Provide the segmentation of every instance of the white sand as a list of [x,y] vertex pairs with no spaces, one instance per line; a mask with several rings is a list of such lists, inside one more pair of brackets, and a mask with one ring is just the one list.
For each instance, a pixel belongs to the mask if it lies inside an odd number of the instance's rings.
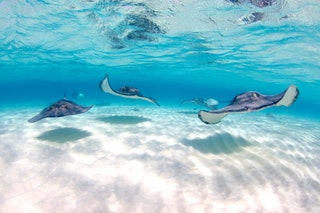
[[[287,116],[266,117],[263,112],[228,116],[218,125],[205,125],[198,119],[196,114],[179,113],[188,110],[180,108],[173,109],[153,107],[135,110],[131,107],[112,107],[95,107],[85,114],[60,118],[46,119],[30,125],[26,120],[39,112],[34,110],[0,112],[0,212],[171,212],[320,212],[320,126],[318,122]],[[139,117],[110,117],[115,116],[137,116]],[[111,124],[109,120],[118,124]],[[145,120],[139,120],[142,116]]]

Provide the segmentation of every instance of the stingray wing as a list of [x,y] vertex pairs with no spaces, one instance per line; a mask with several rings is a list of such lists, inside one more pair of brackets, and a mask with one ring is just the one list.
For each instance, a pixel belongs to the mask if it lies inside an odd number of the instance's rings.
[[222,119],[224,117],[230,113],[251,112],[252,111],[262,110],[269,107],[276,106],[289,106],[294,103],[297,98],[299,94],[299,91],[297,87],[291,84],[285,91],[281,93],[276,95],[266,96],[256,92],[247,92],[236,96],[233,100],[230,105],[218,110],[207,111],[203,110],[199,111],[198,116],[200,120],[207,124],[214,124],[220,122]]
[[275,103],[276,106],[286,106],[288,107],[294,103],[298,97],[300,92],[299,92],[298,88],[294,85],[291,85],[287,90],[277,96],[280,96],[280,100]]
[[28,120],[29,123],[33,123],[38,121],[42,119],[48,117],[43,115],[43,114],[40,113]]
[[199,119],[203,122],[207,124],[215,124],[220,122],[228,113],[217,113],[212,111],[200,110],[198,114]]
[[124,94],[120,93],[113,89],[112,88],[110,85],[108,75],[106,75],[104,79],[100,82],[99,86],[101,90],[102,91],[106,93],[113,94],[111,95],[119,96],[125,98],[138,99],[150,102],[159,106],[160,106],[156,101],[156,100],[150,97],[148,97],[136,94]]

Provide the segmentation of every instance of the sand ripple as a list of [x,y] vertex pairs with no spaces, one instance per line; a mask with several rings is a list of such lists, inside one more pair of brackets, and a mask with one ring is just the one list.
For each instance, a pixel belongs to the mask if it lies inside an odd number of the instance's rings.
[[180,113],[180,109],[160,109],[148,108],[132,111],[125,107],[115,107],[105,106],[79,116],[72,116],[65,118],[43,120],[34,124],[26,123],[25,112],[10,114],[2,114],[0,134],[0,185],[1,189],[0,200],[0,212],[164,212],[320,212],[320,164],[319,126],[317,121],[285,116],[270,119],[258,113],[227,117],[224,122],[217,125],[205,125],[192,113]]

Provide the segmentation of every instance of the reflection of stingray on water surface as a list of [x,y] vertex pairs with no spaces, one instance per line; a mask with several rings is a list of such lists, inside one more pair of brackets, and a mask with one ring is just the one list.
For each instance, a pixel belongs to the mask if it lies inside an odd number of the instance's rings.
[[65,143],[71,141],[75,141],[86,137],[91,136],[91,133],[87,131],[75,128],[58,128],[44,132],[37,137],[37,139],[41,140],[54,142],[59,143]]
[[105,123],[116,124],[125,124],[129,125],[132,124],[136,124],[144,122],[151,121],[151,119],[139,116],[128,116],[114,115],[116,116],[112,116],[100,117],[96,119]]

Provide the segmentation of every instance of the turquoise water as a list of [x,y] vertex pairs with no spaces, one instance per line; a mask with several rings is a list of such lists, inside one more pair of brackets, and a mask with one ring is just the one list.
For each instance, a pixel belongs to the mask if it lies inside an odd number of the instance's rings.
[[[165,168],[161,168],[161,161],[166,160],[170,175],[154,183],[169,181],[170,190],[160,195],[164,201],[153,206],[160,189],[150,192],[146,189],[146,180],[139,176],[131,177],[137,188],[130,188],[129,194],[139,194],[136,200],[124,193],[126,182],[114,182],[118,186],[103,192],[104,182],[93,178],[90,187],[75,180],[74,185],[79,184],[79,188],[69,193],[70,202],[65,201],[59,211],[80,210],[69,203],[75,203],[80,207],[82,199],[97,200],[91,206],[87,204],[88,211],[127,212],[130,208],[125,204],[128,199],[135,212],[143,212],[138,203],[145,203],[151,212],[188,212],[188,205],[194,205],[185,198],[191,194],[200,195],[194,199],[199,212],[224,211],[306,211],[319,211],[319,196],[314,195],[319,187],[319,154],[310,150],[319,150],[320,88],[320,3],[315,0],[302,1],[284,0],[264,1],[272,4],[264,7],[255,1],[198,1],[188,0],[137,1],[77,0],[70,1],[32,0],[0,0],[0,111],[2,119],[0,134],[3,157],[0,166],[7,168],[16,166],[23,172],[23,168],[15,164],[14,156],[21,154],[21,161],[31,157],[13,144],[19,141],[32,152],[38,150],[32,146],[40,143],[49,154],[63,152],[67,155],[72,154],[76,145],[66,143],[61,145],[43,142],[41,134],[49,133],[56,127],[83,128],[91,133],[84,137],[95,137],[87,146],[79,129],[80,140],[78,149],[86,149],[98,160],[102,155],[109,156],[118,167],[109,167],[110,175],[117,179],[135,165],[130,159],[155,162],[145,167],[157,166],[159,174],[165,174]],[[192,105],[178,106],[181,101],[196,97],[213,98],[221,102],[231,100],[237,94],[253,90],[268,95],[280,93],[293,83],[299,88],[300,94],[293,106],[272,108],[261,112],[227,117],[226,121],[216,126],[204,125],[197,117],[197,111],[201,106]],[[232,186],[237,185],[237,174],[241,177],[240,198],[250,176],[241,176],[247,174],[279,179],[281,172],[297,175],[295,180],[266,184],[276,194],[284,195],[282,184],[298,187],[292,191],[294,195],[278,200],[268,191],[266,199],[256,205],[249,199],[243,204],[235,202],[236,198],[222,180],[229,180]],[[144,153],[139,158],[117,155],[118,149],[110,154],[105,147],[101,153],[92,147],[100,143],[98,138],[105,138],[98,124],[109,125],[106,118],[94,119],[109,113],[117,115],[117,106],[121,115],[146,116],[147,122],[158,121],[154,129],[145,124],[135,133],[129,128],[107,126],[107,133],[115,143],[124,144],[128,142],[137,153]],[[67,98],[83,105],[96,105],[87,113],[73,118],[74,126],[66,120],[52,119],[32,125],[27,120],[48,105],[64,97],[65,92]],[[19,175],[10,170],[7,176],[2,172],[0,181],[9,185],[0,195],[0,204],[4,211],[14,211],[14,198],[18,197],[34,212],[54,209],[54,198],[45,193],[49,200],[36,205],[40,201],[18,196],[24,191],[10,187],[10,176],[19,180]],[[109,75],[112,86],[117,89],[124,85],[138,87],[143,94],[158,100],[160,107],[141,101],[120,98],[101,92],[98,85],[105,75]],[[275,155],[274,162],[294,161],[306,170],[312,187],[303,188],[298,180],[303,172],[294,169],[294,164],[287,167],[267,164],[267,159]],[[194,155],[192,162],[207,162],[198,167],[210,173],[207,177],[206,172],[197,174],[188,170],[185,153]],[[87,186],[92,193],[102,190],[104,196],[115,193],[108,201],[119,205],[113,209],[93,195],[83,194]],[[186,187],[185,195],[171,203],[163,197],[177,193],[180,186]],[[260,158],[250,150],[251,145],[271,151]],[[231,141],[230,150],[224,151],[224,147],[209,144],[218,140]],[[182,169],[182,173],[193,180],[179,186],[170,180],[184,183],[176,170]],[[223,170],[226,160],[239,163],[239,167],[228,170]],[[163,127],[182,123],[175,134],[171,134]],[[32,169],[39,178],[47,170],[33,169],[40,165],[34,160]],[[252,192],[258,192],[262,185],[260,181],[253,181]],[[36,151],[34,155],[50,164],[54,162]],[[246,165],[264,165],[255,173]],[[197,185],[204,186],[208,193],[194,191]],[[171,118],[171,110],[186,112]],[[250,18],[256,13],[262,14],[261,21]],[[66,172],[55,177],[76,177]],[[275,202],[275,208],[267,209],[267,202]],[[248,152],[237,155],[236,150],[240,147]],[[89,174],[99,175],[99,165],[93,164],[97,170]],[[138,166],[139,171],[152,179],[151,175]],[[241,164],[233,159],[245,158],[251,156]],[[276,120],[268,120],[265,113],[271,114]],[[223,175],[209,178],[219,170]],[[63,136],[73,129],[62,129]],[[95,181],[99,182],[100,190],[93,186]],[[76,168],[81,159],[72,161]],[[221,136],[210,136],[210,132],[220,134],[222,130]],[[168,154],[162,147],[166,147],[174,154]],[[79,191],[83,198],[73,198]],[[269,170],[282,171],[272,175]],[[212,199],[215,193],[219,194],[219,199]],[[234,205],[231,209],[219,205]],[[298,133],[304,134],[295,142]],[[118,158],[125,166],[121,168],[121,163],[116,163]],[[310,190],[310,194],[303,194],[303,190]],[[147,142],[156,144],[151,149]],[[199,148],[197,142],[205,144]],[[210,169],[219,166],[217,171]],[[182,158],[173,157],[175,153]],[[50,179],[52,185],[58,184]],[[217,204],[217,209],[210,207]],[[170,121],[165,121],[166,115]]]
[[[192,9],[192,4],[176,1],[163,1],[159,3],[136,3],[128,1],[79,1],[69,2],[59,1],[55,3],[50,1],[1,1],[1,79],[1,105],[6,105],[12,102],[21,105],[60,99],[66,89],[67,93],[81,92],[85,94],[88,102],[95,103],[111,98],[100,93],[96,85],[108,72],[115,87],[125,84],[137,87],[157,99],[163,105],[174,105],[183,99],[198,96],[220,100],[230,100],[236,94],[254,89],[264,94],[276,94],[291,84],[297,85],[301,92],[299,99],[290,109],[291,113],[304,114],[319,117],[317,95],[319,91],[319,33],[318,14],[319,6],[306,2],[302,4],[283,2],[264,8],[255,7],[249,3],[235,4],[225,1],[196,3]],[[128,21],[128,16],[133,14],[150,19],[155,26],[145,23],[151,28],[159,27],[162,31],[158,33],[147,28]],[[239,19],[253,11],[265,11],[265,19],[251,24],[239,23]],[[146,30],[147,39],[128,39],[128,32],[138,30]]]

